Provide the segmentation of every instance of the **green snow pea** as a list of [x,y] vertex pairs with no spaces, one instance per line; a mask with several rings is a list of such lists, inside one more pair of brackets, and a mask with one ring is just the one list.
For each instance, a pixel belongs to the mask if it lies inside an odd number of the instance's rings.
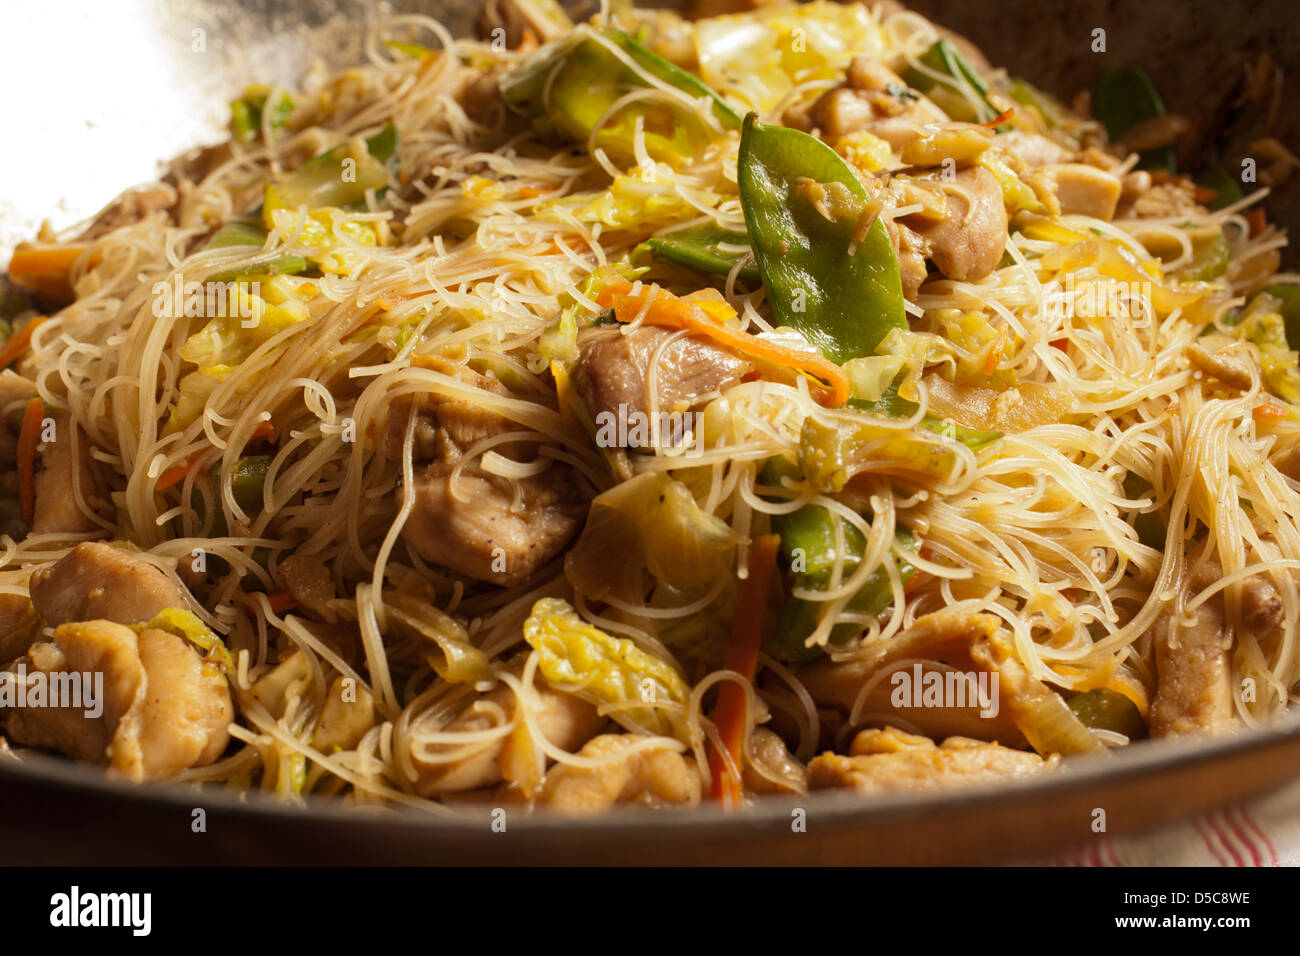
[[[650,238],[639,246],[655,258],[672,262],[709,274],[726,276],[748,253],[738,247],[749,248],[749,236],[745,233],[726,230],[712,222]],[[751,286],[761,281],[757,264],[752,261],[740,268],[738,278]]]
[[865,231],[860,227],[869,217],[870,198],[862,183],[841,157],[819,140],[795,129],[759,124],[752,113],[745,119],[738,159],[739,192],[751,242],[776,323],[795,328],[835,363],[871,354],[890,329],[907,327],[897,257],[883,223],[876,218]]

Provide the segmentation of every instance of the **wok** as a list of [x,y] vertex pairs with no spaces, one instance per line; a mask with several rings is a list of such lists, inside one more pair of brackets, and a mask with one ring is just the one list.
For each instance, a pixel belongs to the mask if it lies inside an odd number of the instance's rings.
[[[106,778],[101,771],[51,758],[0,761],[0,861],[11,863],[733,863],[936,864],[1020,860],[1096,841],[1097,810],[1103,810],[1107,835],[1132,833],[1273,789],[1300,772],[1300,719],[1218,740],[1146,743],[1025,782],[936,794],[865,801],[849,793],[819,793],[797,802],[773,800],[741,813],[629,811],[578,822],[511,815],[503,834],[486,817],[443,819],[412,810],[361,811],[325,801],[298,808],[226,792],[169,787],[138,788]],[[250,82],[294,84],[316,57],[333,67],[360,59],[365,29],[382,11],[370,0],[131,0],[67,2],[9,0],[0,10],[0,63],[10,138],[0,156],[0,260],[47,217],[57,229],[89,216],[127,185],[156,176],[158,164],[192,147],[221,139],[229,98]],[[1155,79],[1171,110],[1203,114],[1224,96],[1243,56],[1267,52],[1284,67],[1300,60],[1300,33],[1284,0],[1260,0],[1246,16],[1234,16],[1217,0],[1080,0],[1067,5],[1024,1],[914,0],[911,7],[972,39],[994,62],[1065,98],[1091,85],[1100,70],[1139,60]],[[471,31],[477,6],[473,0],[401,0],[383,9],[434,14],[455,32]],[[1299,189],[1270,196],[1270,217],[1284,224],[1300,224]],[[1296,118],[1283,112],[1273,134],[1294,147]],[[1107,53],[1091,52],[1096,29],[1106,30]],[[1293,70],[1281,100],[1290,103],[1299,91]],[[195,809],[203,809],[207,833],[194,833]],[[1241,141],[1224,150],[1234,161],[1247,147]]]

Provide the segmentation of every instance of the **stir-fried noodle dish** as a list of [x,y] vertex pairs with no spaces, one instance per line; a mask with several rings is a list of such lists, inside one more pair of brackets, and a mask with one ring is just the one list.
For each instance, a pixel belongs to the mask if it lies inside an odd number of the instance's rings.
[[[1300,677],[1300,291],[1280,263],[1286,235],[1263,215],[1262,198],[1299,163],[1277,140],[1264,139],[1256,177],[1221,156],[1187,164],[1187,119],[1168,113],[1140,65],[1114,69],[1069,104],[991,65],[970,42],[893,3],[779,5],[687,17],[615,3],[577,24],[550,0],[489,0],[477,40],[456,37],[428,16],[392,17],[368,35],[361,66],[305,76],[299,88],[251,87],[232,103],[229,140],[178,159],[159,182],[130,189],[90,222],[19,245],[9,266],[1,349],[0,760],[56,753],[119,777],[456,813],[483,806],[587,815],[625,805],[733,807],[835,787],[873,796],[1056,773],[1148,738],[1236,733],[1280,718]],[[1243,96],[1278,105],[1268,64],[1248,64]]]

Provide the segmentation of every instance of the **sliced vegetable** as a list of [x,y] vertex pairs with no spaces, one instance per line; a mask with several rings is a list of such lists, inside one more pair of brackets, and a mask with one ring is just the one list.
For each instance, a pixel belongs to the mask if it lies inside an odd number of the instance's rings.
[[1232,256],[1231,245],[1221,229],[1217,229],[1204,237],[1198,236],[1193,239],[1193,249],[1192,262],[1176,274],[1179,279],[1185,281],[1208,281],[1222,276],[1226,272]]
[[714,135],[692,112],[664,98],[639,99],[606,116],[617,101],[633,91],[654,88],[656,82],[675,88],[695,99],[708,98],[714,118],[725,129],[739,129],[741,117],[716,93],[695,76],[665,60],[622,31],[611,28],[599,30],[583,25],[561,40],[546,45],[505,76],[500,83],[502,97],[511,109],[533,120],[541,130],[585,145],[600,123],[594,145],[621,160],[635,159],[633,143],[638,124],[643,130],[646,150],[653,158],[674,164],[697,153]]
[[29,347],[32,336],[36,328],[45,321],[45,317],[37,317],[32,319],[8,337],[0,348],[0,370],[5,369],[25,353]]
[[[1290,348],[1300,350],[1300,286],[1275,284],[1262,288],[1252,301],[1248,311],[1254,311],[1254,306],[1260,296],[1266,295],[1275,301],[1269,305],[1283,318],[1286,339]],[[0,368],[5,363],[0,360]]]
[[900,274],[894,249],[883,223],[875,218],[866,189],[843,159],[818,139],[793,129],[759,124],[752,113],[745,121],[738,160],[738,184],[747,227],[777,325],[792,326],[836,363],[871,354],[890,329],[906,327]]
[[22,521],[30,527],[34,520],[35,493],[34,489],[35,461],[41,428],[41,423],[45,415],[44,404],[38,396],[29,401],[24,410],[17,446],[17,458],[20,511]]
[[385,164],[396,150],[396,129],[390,122],[377,134],[364,141],[355,139],[335,147],[306,161],[296,170],[287,174],[268,186],[264,206],[293,209],[305,208],[340,207],[363,200],[367,189],[380,190],[388,184],[389,176]]
[[[20,243],[14,250],[8,268],[10,280],[20,288],[32,291],[61,303],[71,302],[76,296],[71,283],[71,270],[81,255],[87,251],[88,246],[81,244]],[[91,258],[92,267],[96,262],[98,254]]]
[[1085,726],[1122,734],[1132,740],[1146,739],[1148,728],[1137,705],[1127,696],[1108,688],[1098,688],[1072,697],[1068,702],[1069,708]]
[[1286,320],[1282,312],[1282,300],[1268,294],[1260,294],[1253,298],[1249,307],[1232,328],[1233,335],[1253,343],[1259,349],[1262,375],[1265,386],[1274,394],[1294,405],[1300,405],[1300,369],[1297,365],[1300,355],[1290,347]]
[[585,529],[566,558],[565,569],[569,581],[586,596],[599,601],[618,591],[620,573],[635,567],[628,558],[633,556],[657,578],[683,590],[706,586],[729,571],[739,537],[723,520],[701,509],[685,485],[663,472],[649,472],[617,485],[593,499]]
[[265,86],[253,86],[247,88],[241,97],[231,102],[231,128],[234,138],[241,143],[249,142],[261,135],[264,116],[269,112],[271,130],[278,131],[287,124],[295,105],[291,97],[282,91],[277,92],[274,98],[270,98],[271,90]]
[[456,620],[431,604],[412,595],[397,591],[389,591],[384,594],[385,615],[389,623],[422,642],[419,652],[421,658],[444,680],[455,683],[483,679],[490,671],[490,664],[483,652],[472,644],[467,630]]
[[[790,514],[773,516],[773,526],[780,537],[783,563],[790,573],[792,587],[808,590],[826,590],[831,586],[836,566],[840,565],[840,583],[853,576],[865,552],[866,542],[861,533],[847,522],[838,522],[826,508],[810,504]],[[803,663],[825,655],[825,648],[805,643],[818,626],[829,604],[791,596],[786,600],[776,627],[765,634],[764,648],[771,656],[788,663]],[[872,573],[844,610],[871,615],[879,614],[892,602],[892,591],[887,568],[883,565]],[[775,457],[767,462],[760,477],[764,484],[778,486],[782,477],[800,477],[800,470],[787,458]],[[827,639],[830,645],[841,644],[862,630],[858,625],[846,623],[833,626]],[[896,545],[907,552],[915,549],[915,542],[909,530],[900,527],[895,534]],[[890,555],[884,560],[894,562],[905,585],[917,570],[909,563]],[[842,564],[838,559],[842,550]]]
[[1219,166],[1208,166],[1195,176],[1195,181],[1198,186],[1212,191],[1215,195],[1205,203],[1210,210],[1219,210],[1240,200],[1243,195],[1239,180]]
[[918,58],[919,64],[926,69],[910,67],[903,72],[902,77],[911,87],[925,94],[953,120],[976,123],[984,123],[1000,118],[1003,111],[989,101],[987,85],[951,42],[945,38],[940,38]]
[[[297,274],[304,272],[310,266],[306,258],[296,255],[270,253],[256,258],[245,266],[212,275],[210,281],[226,282],[266,275]],[[215,249],[242,246],[263,246],[268,234],[267,230],[256,224],[242,220],[231,220],[219,228],[206,243],[205,249]]]
[[[748,575],[740,584],[732,630],[732,638],[723,666],[740,674],[752,683],[756,672],[769,590],[775,569],[779,540],[778,535],[765,535],[755,541],[748,553]],[[712,779],[711,796],[731,807],[739,807],[743,796],[743,780],[730,768],[743,769],[747,696],[744,688],[732,681],[721,684],[713,721],[730,762],[714,749],[710,756]]]
[[161,611],[151,620],[133,625],[132,629],[139,633],[151,629],[162,630],[188,641],[204,652],[206,663],[219,666],[228,676],[235,672],[235,661],[222,639],[189,610],[178,608],[168,608]]
[[[608,716],[634,731],[643,729],[691,744],[685,711],[691,690],[672,665],[646,652],[629,639],[615,638],[583,620],[565,600],[547,597],[536,602],[523,627],[525,640],[540,656],[539,668],[547,681],[559,689],[599,705],[612,705]],[[667,708],[650,706],[654,701],[679,705]]]
[[[710,274],[725,276],[741,261],[751,254],[748,235],[743,232],[726,231],[712,222],[650,238],[637,249],[645,249],[656,258],[672,262]],[[748,284],[757,284],[761,279],[757,263],[752,260],[739,270],[738,278]]]
[[[1099,78],[1092,100],[1094,117],[1105,125],[1109,139],[1113,142],[1122,141],[1126,133],[1139,124],[1166,114],[1164,104],[1154,84],[1146,72],[1135,64],[1104,73]],[[1172,145],[1140,152],[1139,167],[1145,169],[1164,169],[1172,173],[1177,171],[1176,153]]]

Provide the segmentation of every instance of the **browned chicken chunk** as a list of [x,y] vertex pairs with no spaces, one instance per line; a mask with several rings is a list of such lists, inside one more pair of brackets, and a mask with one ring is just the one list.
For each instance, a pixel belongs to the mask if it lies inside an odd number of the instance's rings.
[[997,782],[1031,775],[1056,767],[1057,757],[1045,760],[1037,755],[963,737],[950,737],[938,745],[928,738],[905,733],[893,728],[863,730],[854,740],[850,756],[827,753],[814,758],[809,766],[808,778],[810,789],[851,788],[864,795],[937,790],[955,785]]
[[102,699],[98,703],[99,714],[84,706],[16,707],[9,716],[6,733],[17,743],[59,751],[82,761],[106,764],[133,782],[169,779],[187,768],[213,763],[226,747],[233,708],[226,678],[181,637],[151,628],[138,636],[128,627],[108,621],[99,620],[60,625],[51,643],[33,645],[24,661],[28,674],[38,673],[48,679],[67,674],[102,675]]
[[[412,748],[412,761],[417,771],[416,790],[424,796],[479,789],[502,782],[504,768],[510,766],[516,756],[512,751],[519,745],[510,736],[492,735],[487,741],[424,745],[416,741]],[[535,685],[536,705],[533,716],[540,731],[553,746],[572,752],[593,737],[606,722],[591,704],[572,695],[556,691],[538,679]],[[505,725],[513,719],[516,705],[515,692],[507,685],[503,685],[474,701],[444,727],[440,732],[470,735]]]
[[727,388],[739,382],[752,366],[739,356],[689,336],[676,336],[670,331],[653,327],[642,327],[626,333],[619,329],[597,329],[583,339],[581,356],[574,375],[575,385],[593,414],[608,413],[617,415],[621,405],[626,413],[648,414],[650,410],[649,380],[653,369],[656,411],[665,413],[688,408],[696,403],[700,396]]
[[99,542],[82,542],[59,561],[33,572],[30,587],[33,603],[47,625],[56,626],[64,623],[102,619],[128,625],[146,622],[167,608],[187,608],[189,604],[180,588],[158,569],[141,558]]
[[[413,509],[401,532],[423,558],[472,578],[507,586],[520,582],[561,552],[581,527],[589,498],[572,467],[557,461],[539,474],[513,480],[481,470],[478,457],[462,464],[463,455],[479,440],[522,428],[503,415],[461,399],[430,395],[417,402],[395,401],[384,446],[389,457],[399,457],[410,415],[416,415],[413,431],[413,460],[429,463],[416,468],[413,485],[399,488],[401,504],[413,498]],[[444,370],[464,382],[499,395],[512,395],[498,381],[467,368],[444,364]],[[531,454],[536,445],[512,441],[493,448],[498,455]]]
[[[1151,734],[1156,737],[1226,730],[1235,724],[1229,655],[1232,641],[1227,629],[1223,593],[1219,592],[1199,606],[1190,616],[1190,624],[1180,621],[1171,606],[1155,621],[1153,646],[1157,685],[1151,708]],[[1216,562],[1204,562],[1192,576],[1186,587],[1188,597],[1196,595],[1223,576]]]
[[907,226],[917,233],[925,246],[926,255],[946,277],[961,281],[978,281],[995,270],[1004,252],[1008,236],[1008,219],[1001,187],[996,177],[983,166],[969,166],[956,170],[954,181],[948,185],[941,180],[916,180],[914,185],[931,188],[942,201],[945,211],[942,219],[935,219],[923,212],[904,217]]
[[679,804],[691,806],[698,804],[702,793],[702,782],[694,761],[661,743],[646,747],[645,738],[631,734],[609,734],[596,737],[584,746],[578,755],[584,759],[602,761],[596,768],[559,763],[548,772],[538,800],[539,804],[559,813],[577,816],[600,812],[618,804],[643,803],[652,805]]

